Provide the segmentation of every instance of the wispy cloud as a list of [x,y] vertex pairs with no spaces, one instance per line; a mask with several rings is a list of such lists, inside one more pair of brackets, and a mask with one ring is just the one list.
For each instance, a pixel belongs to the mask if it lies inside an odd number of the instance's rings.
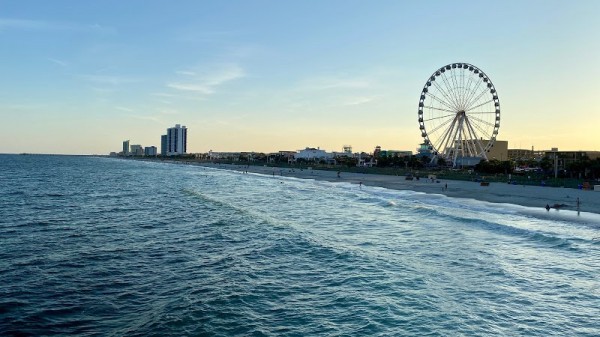
[[175,82],[173,83],[169,83],[166,85],[170,88],[178,90],[187,91],[193,91],[198,92],[202,94],[209,95],[214,93],[215,92],[213,87],[205,84],[182,83],[179,83]]
[[159,92],[157,93],[152,93],[151,95],[159,97],[175,97],[176,95],[168,93]]
[[300,83],[299,88],[303,90],[319,90],[342,89],[362,89],[370,87],[370,82],[366,80],[358,78],[349,78],[327,77],[318,77],[314,78],[305,80]]
[[61,22],[38,20],[7,18],[0,18],[0,32],[4,31],[13,30],[44,31],[73,31],[78,32],[101,33],[116,33],[116,29],[111,27],[103,26],[97,23],[91,24],[85,24],[66,22]]
[[195,76],[196,74],[195,72],[189,71],[176,71],[176,74],[180,75],[189,76]]
[[350,106],[359,105],[367,103],[374,101],[377,97],[375,96],[363,96],[361,97],[355,97],[349,98],[344,102],[341,104],[345,106]]
[[192,42],[196,43],[200,42],[207,43],[221,43],[228,40],[232,37],[238,36],[245,33],[241,31],[200,31],[194,28],[192,30],[188,27],[182,31],[178,32],[175,38],[179,41],[184,42]]
[[173,109],[161,109],[157,110],[162,114],[167,115],[172,115],[179,114],[179,112],[177,110]]
[[167,87],[178,90],[195,92],[204,95],[210,95],[216,92],[216,88],[228,82],[245,77],[245,72],[238,64],[223,64],[214,66],[209,69],[199,69],[181,70],[176,72],[179,76],[185,78],[167,83]]
[[123,84],[139,82],[141,80],[139,79],[126,77],[114,75],[80,75],[80,79],[81,78],[85,80],[96,84],[111,85],[115,86]]
[[126,112],[133,112],[134,110],[129,108],[120,106],[116,106],[115,109]]
[[58,65],[63,66],[61,67],[65,67],[69,64],[66,62],[61,60],[50,58],[48,58],[49,61]]
[[115,89],[109,88],[103,88],[92,86],[91,89],[92,90],[96,93],[99,94],[110,94],[115,92]]
[[193,91],[182,91],[181,94],[158,92],[150,94],[152,96],[157,97],[156,101],[163,104],[175,104],[173,102],[181,99],[188,100],[194,100],[196,101],[201,100],[205,100],[205,98],[197,95],[195,95]]
[[38,104],[11,104],[4,106],[3,109],[10,110],[19,110],[23,111],[28,110],[34,110],[38,109],[43,108],[43,106]]
[[51,23],[43,21],[20,19],[0,18],[0,31],[11,30],[9,29],[24,30],[38,30],[57,29],[61,29],[66,28],[61,24],[55,23]]
[[106,26],[98,24],[99,23],[95,23],[90,25],[84,26],[81,27],[85,29],[94,32],[106,34],[109,33],[109,34],[113,34],[117,33],[117,29],[113,27]]
[[131,117],[137,119],[150,121],[158,123],[162,123],[162,121],[160,118],[153,116],[134,115],[133,115],[129,115],[129,117]]

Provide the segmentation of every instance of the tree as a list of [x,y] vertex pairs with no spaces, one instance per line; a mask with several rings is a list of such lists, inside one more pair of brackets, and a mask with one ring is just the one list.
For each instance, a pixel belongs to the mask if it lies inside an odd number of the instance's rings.
[[512,165],[510,161],[501,161],[494,159],[487,161],[483,160],[478,164],[474,167],[475,171],[482,173],[490,174],[503,173],[512,173]]
[[408,161],[408,166],[409,166],[413,169],[419,169],[424,167],[424,165],[420,159],[416,156],[411,156]]
[[387,167],[392,166],[393,163],[392,158],[388,157],[379,156],[379,157],[377,160],[377,167]]
[[553,170],[553,160],[547,156],[546,156],[542,158],[540,162],[540,168],[541,168],[547,173]]

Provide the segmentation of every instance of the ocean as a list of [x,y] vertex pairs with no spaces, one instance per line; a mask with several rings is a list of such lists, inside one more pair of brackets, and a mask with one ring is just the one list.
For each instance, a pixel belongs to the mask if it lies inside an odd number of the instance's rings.
[[518,206],[343,183],[243,173],[197,166],[95,157],[24,155],[0,155],[0,336],[8,336],[526,336],[600,336],[600,215],[566,211],[552,212]]

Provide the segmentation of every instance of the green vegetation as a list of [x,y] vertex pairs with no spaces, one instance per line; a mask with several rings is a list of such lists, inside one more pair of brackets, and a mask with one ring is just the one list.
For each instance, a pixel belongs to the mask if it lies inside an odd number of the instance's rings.
[[[305,169],[309,168],[323,170],[370,174],[376,174],[402,176],[410,175],[417,177],[426,178],[431,175],[435,175],[438,180],[482,181],[498,183],[508,183],[518,185],[529,185],[576,188],[600,183],[600,158],[595,160],[584,159],[570,164],[567,169],[558,172],[558,177],[554,179],[553,162],[550,158],[544,158],[540,161],[501,161],[497,160],[483,161],[473,167],[458,169],[448,168],[444,160],[440,159],[437,166],[430,165],[428,158],[414,156],[406,157],[380,157],[372,161],[377,165],[372,167],[358,166],[358,158],[341,156],[333,160],[302,160],[290,161],[287,155],[279,154],[269,155],[262,153],[241,153],[234,158],[220,159],[211,159],[200,156],[189,155],[173,157],[139,157],[144,159],[176,161],[190,163],[198,163],[207,162],[219,164],[252,165],[298,169]],[[365,154],[365,161],[369,163],[373,157]],[[527,170],[515,169],[517,167],[526,167],[533,168]]]

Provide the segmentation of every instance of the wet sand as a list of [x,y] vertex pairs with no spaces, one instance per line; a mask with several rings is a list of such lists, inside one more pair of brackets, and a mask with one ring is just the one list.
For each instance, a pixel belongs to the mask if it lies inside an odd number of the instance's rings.
[[[438,180],[433,182],[424,178],[417,180],[406,180],[404,176],[398,176],[370,174],[341,172],[339,179],[336,171],[312,170],[305,170],[259,166],[248,166],[202,163],[202,166],[268,175],[283,176],[312,179],[318,180],[348,182],[357,184],[361,183],[365,186],[375,186],[399,190],[409,190],[427,193],[443,194],[451,197],[468,198],[497,203],[506,203],[524,206],[543,208],[547,205],[553,206],[557,204],[561,205],[560,209],[571,210],[577,210],[577,198],[580,202],[578,210],[585,212],[600,213],[600,191],[580,190],[575,189],[535,186],[513,185],[505,183],[491,183],[487,186],[482,186],[477,182],[450,180]],[[557,211],[551,208],[551,212]]]

